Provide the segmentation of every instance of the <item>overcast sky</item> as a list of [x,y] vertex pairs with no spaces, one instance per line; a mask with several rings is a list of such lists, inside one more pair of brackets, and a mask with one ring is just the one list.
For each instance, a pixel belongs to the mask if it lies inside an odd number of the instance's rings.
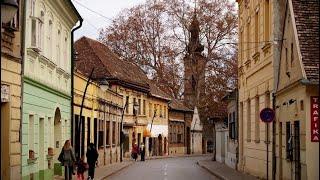
[[[75,40],[79,39],[80,37],[85,36],[95,39],[99,38],[98,37],[98,29],[108,26],[110,24],[110,20],[106,19],[108,18],[113,19],[122,9],[129,8],[142,3],[146,1],[144,0],[71,0],[84,20],[83,23],[82,27],[76,31],[75,32]],[[102,17],[99,15],[90,11],[89,9],[93,10],[95,11],[106,17],[106,18]],[[87,7],[88,9],[84,8]]]

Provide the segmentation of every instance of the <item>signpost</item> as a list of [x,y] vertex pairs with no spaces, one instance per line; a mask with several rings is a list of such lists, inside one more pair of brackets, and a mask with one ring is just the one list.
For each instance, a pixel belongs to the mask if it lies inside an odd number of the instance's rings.
[[264,109],[260,111],[260,118],[263,122],[268,123],[267,125],[266,123],[266,127],[267,135],[266,133],[267,139],[266,137],[267,141],[266,143],[267,145],[267,166],[266,164],[267,170],[267,180],[268,180],[268,173],[269,175],[268,170],[269,170],[268,168],[269,150],[268,152],[269,147],[268,149],[269,140],[269,123],[273,122],[275,115],[275,113],[273,109],[269,108],[264,108]]

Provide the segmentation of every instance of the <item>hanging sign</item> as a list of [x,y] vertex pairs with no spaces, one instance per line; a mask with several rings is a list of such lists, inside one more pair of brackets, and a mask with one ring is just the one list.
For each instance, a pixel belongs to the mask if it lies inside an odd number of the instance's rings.
[[319,142],[319,137],[320,139],[319,132],[319,107],[318,96],[311,96],[310,98],[311,106],[311,142]]
[[264,108],[264,109],[260,111],[260,118],[263,122],[268,123],[272,122],[275,116],[275,113],[273,109],[269,108]]

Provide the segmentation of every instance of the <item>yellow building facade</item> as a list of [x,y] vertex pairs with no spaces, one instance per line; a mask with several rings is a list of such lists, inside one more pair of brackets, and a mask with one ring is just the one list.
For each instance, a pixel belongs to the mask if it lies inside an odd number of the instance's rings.
[[[132,146],[135,142],[139,147],[143,143],[146,149],[146,156],[161,155],[167,155],[168,153],[168,99],[154,95],[154,97],[151,92],[145,92],[117,85],[113,85],[111,88],[123,96],[123,104],[128,103],[124,111],[123,128],[125,136],[123,154],[124,152],[124,157],[130,157]],[[135,102],[138,106],[138,110],[135,113],[134,106]]]
[[[238,168],[239,170],[265,179],[267,175],[267,164],[269,173],[271,176],[271,159],[272,155],[271,150],[271,126],[269,123],[269,139],[267,135],[267,125],[260,120],[259,114],[262,109],[266,107],[272,107],[271,94],[273,90],[273,45],[272,41],[273,37],[272,33],[273,29],[273,1],[267,0],[238,0],[239,14],[239,39],[238,70],[239,106],[239,159]],[[269,148],[268,161],[267,163],[267,148]]]
[[1,179],[7,180],[12,179],[21,179],[21,140],[20,136],[21,118],[21,71],[22,63],[21,48],[22,44],[21,37],[23,33],[21,23],[23,19],[21,15],[23,12],[23,2],[20,2],[17,14],[14,17],[9,23],[2,23],[1,28],[1,145]]
[[276,159],[276,179],[319,179],[319,84],[319,22],[319,2],[316,0],[311,0],[304,2],[293,0],[281,6],[282,12],[284,18],[281,22],[283,29],[283,41],[280,51],[279,72],[275,77],[278,81],[276,88],[276,98],[275,102],[276,108],[276,147],[275,151]]
[[[88,86],[84,100],[82,112],[82,120],[80,120],[80,113],[83,96],[88,77],[76,70],[74,74],[74,119],[72,123],[72,141],[74,145],[75,152],[77,157],[81,156],[86,154],[87,148],[89,143],[94,143],[98,149],[99,155],[99,159],[98,161],[100,165],[105,165],[114,163],[120,161],[120,126],[121,116],[123,105],[123,96],[111,90],[106,86],[105,86],[91,80]],[[80,129],[79,126],[79,121],[81,121]]]

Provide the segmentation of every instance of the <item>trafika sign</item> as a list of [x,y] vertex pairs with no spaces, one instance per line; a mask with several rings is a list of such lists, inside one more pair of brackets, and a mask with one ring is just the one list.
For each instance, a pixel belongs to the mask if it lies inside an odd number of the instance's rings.
[[311,96],[311,142],[319,142],[319,110],[319,105],[318,96]]

